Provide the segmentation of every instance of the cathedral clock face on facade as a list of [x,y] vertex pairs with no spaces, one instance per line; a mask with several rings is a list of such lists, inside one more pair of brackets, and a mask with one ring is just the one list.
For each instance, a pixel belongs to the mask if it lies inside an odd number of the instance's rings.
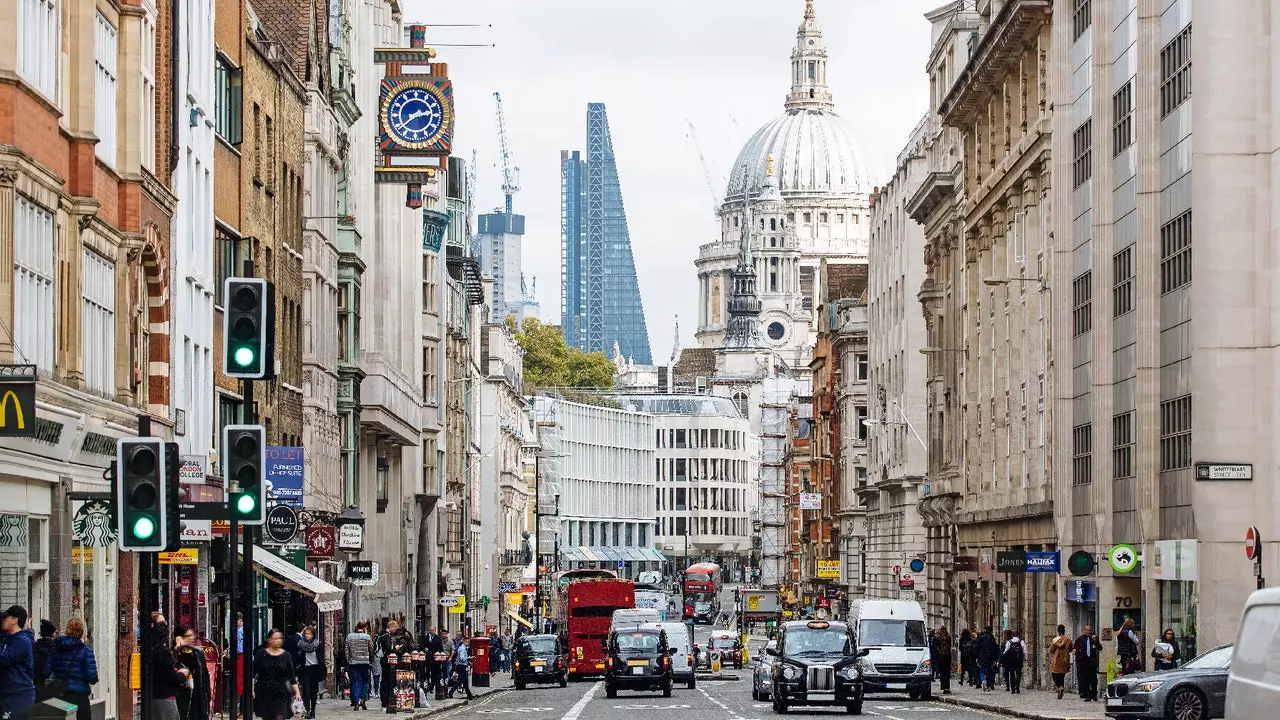
[[452,89],[448,79],[420,78],[385,78],[382,84],[380,111],[381,138],[380,145],[384,151],[413,151],[431,154],[440,153],[447,154],[451,145],[453,118]]

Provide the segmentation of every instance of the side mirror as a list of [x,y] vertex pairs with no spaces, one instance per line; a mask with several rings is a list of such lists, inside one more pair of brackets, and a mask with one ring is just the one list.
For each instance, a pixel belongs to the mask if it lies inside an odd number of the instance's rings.
[[863,648],[859,649],[855,656],[858,657],[864,657],[870,654],[870,648]]
[[779,654],[777,648],[767,648],[765,652],[770,656],[777,657]]

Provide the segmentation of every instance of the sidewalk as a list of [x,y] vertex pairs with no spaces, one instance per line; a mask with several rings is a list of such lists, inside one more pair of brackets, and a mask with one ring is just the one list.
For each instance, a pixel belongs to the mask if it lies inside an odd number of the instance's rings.
[[1000,689],[987,692],[968,686],[959,686],[952,683],[953,695],[940,695],[935,684],[934,698],[944,703],[1032,720],[1101,720],[1104,716],[1105,706],[1103,702],[1084,702],[1078,695],[1067,693],[1060,701],[1054,692],[1024,688],[1020,694],[1012,694]]
[[[317,701],[317,720],[327,720],[334,718],[341,720],[373,720],[386,716],[376,696],[367,701],[368,710],[354,711],[345,699],[321,699]],[[432,696],[427,707],[416,708],[411,712],[399,712],[392,716],[403,720],[414,720],[438,714],[470,703],[464,693],[458,693],[454,698],[437,701]],[[509,690],[513,688],[510,673],[500,673],[490,676],[490,687],[475,687],[473,680],[472,690],[475,701],[493,693]]]

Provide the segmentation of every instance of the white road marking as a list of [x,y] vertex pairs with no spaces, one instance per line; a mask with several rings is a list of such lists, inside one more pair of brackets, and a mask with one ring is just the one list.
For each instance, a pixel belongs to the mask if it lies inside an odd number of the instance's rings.
[[714,697],[701,687],[697,690],[706,697],[709,701],[717,706],[728,714],[730,720],[744,720],[739,714],[724,703]]
[[477,714],[507,714],[526,713],[549,712],[554,708],[498,708],[496,709],[477,710]]
[[613,709],[630,710],[636,710],[649,709],[653,710],[666,709],[688,709],[692,706],[683,704],[663,705],[633,704],[627,705],[615,705]]
[[583,696],[560,720],[577,720],[593,698],[595,692],[601,684],[598,680],[586,692]]
[[874,710],[896,711],[919,712],[948,712],[950,709],[929,705],[920,705],[916,706],[873,706]]
[[882,713],[878,713],[873,711],[865,711],[871,715],[875,715],[887,718],[889,720],[903,720],[894,716]]

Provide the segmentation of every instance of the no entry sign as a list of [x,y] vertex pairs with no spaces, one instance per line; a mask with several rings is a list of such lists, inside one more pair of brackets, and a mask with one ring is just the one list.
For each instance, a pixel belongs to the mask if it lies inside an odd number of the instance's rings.
[[1262,542],[1260,533],[1256,526],[1252,526],[1247,529],[1245,540],[1245,552],[1248,559],[1256,562],[1260,561],[1262,553]]

